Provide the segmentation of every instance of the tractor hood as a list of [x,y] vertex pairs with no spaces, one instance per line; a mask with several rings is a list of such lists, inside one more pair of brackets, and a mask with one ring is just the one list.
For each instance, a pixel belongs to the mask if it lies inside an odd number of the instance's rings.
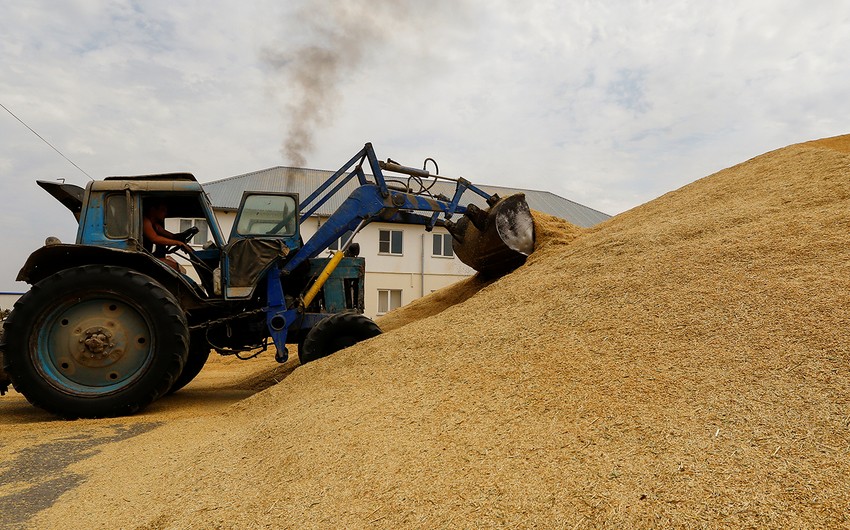
[[71,211],[77,221],[79,221],[85,190],[78,186],[71,184],[67,184],[59,182],[38,180],[37,184],[44,189]]

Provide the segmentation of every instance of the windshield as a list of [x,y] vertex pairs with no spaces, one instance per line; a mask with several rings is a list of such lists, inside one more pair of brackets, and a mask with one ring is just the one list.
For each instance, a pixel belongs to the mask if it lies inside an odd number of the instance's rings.
[[255,194],[249,196],[245,199],[237,222],[236,231],[241,236],[288,236],[296,234],[297,228],[297,205],[295,200],[292,196],[284,195],[271,195]]

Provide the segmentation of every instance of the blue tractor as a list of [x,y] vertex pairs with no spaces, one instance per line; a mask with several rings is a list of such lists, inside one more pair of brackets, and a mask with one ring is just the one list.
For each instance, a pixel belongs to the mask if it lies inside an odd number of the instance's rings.
[[[65,183],[42,181],[37,182],[73,212],[79,226],[74,245],[49,240],[31,255],[17,277],[31,285],[4,323],[1,350],[0,391],[11,385],[36,406],[66,418],[119,416],[136,413],[160,397],[179,390],[198,374],[211,353],[246,355],[266,350],[271,338],[279,362],[287,361],[288,344],[297,344],[300,363],[319,358],[381,333],[377,325],[363,314],[365,264],[351,240],[369,221],[398,222],[445,227],[452,234],[454,251],[462,261],[483,274],[500,275],[520,265],[533,249],[533,222],[524,195],[491,196],[464,179],[452,179],[376,158],[369,143],[303,201],[293,193],[245,192],[228,239],[221,233],[205,191],[190,173],[107,178],[89,183],[85,189]],[[160,249],[165,253],[183,252],[195,270],[197,281],[168,265],[144,239],[143,212],[152,203],[164,204],[170,217],[206,219],[212,239],[202,250],[187,253],[176,246]],[[352,193],[307,242],[302,239],[299,225],[354,178],[357,184]],[[436,181],[451,181],[453,196],[435,195],[430,191]],[[465,191],[486,199],[486,209],[460,203]],[[320,257],[347,232],[353,235],[330,257]],[[401,178],[385,179],[384,171],[406,175]],[[178,235],[188,242],[192,230]]]

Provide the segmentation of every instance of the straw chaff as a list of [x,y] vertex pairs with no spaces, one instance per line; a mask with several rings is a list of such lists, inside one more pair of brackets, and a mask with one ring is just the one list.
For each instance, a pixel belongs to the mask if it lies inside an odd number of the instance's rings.
[[850,389],[848,333],[850,318],[850,160],[845,137],[780,149],[719,172],[585,231],[536,213],[538,248],[522,268],[488,285],[475,278],[407,309],[386,334],[296,370],[281,383],[236,405],[213,423],[199,422],[199,429],[162,427],[111,448],[78,468],[89,479],[36,520],[36,526],[183,528],[316,527],[536,527],[579,528],[684,527],[833,527],[850,525]]

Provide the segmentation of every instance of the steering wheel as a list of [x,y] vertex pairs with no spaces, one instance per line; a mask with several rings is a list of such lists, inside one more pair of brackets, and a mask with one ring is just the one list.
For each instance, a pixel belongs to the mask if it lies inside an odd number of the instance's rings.
[[179,240],[185,242],[183,243],[188,243],[199,231],[198,226],[192,226],[186,230],[179,233],[175,234],[175,237]]
[[[195,226],[193,226],[188,229],[174,235],[175,239],[187,244],[200,230]],[[185,251],[180,255],[185,255],[188,259],[194,263],[203,263],[193,252]],[[172,254],[181,250],[181,246],[176,245],[165,246],[165,254]]]
[[[186,230],[176,234],[174,234],[174,238],[184,243],[188,243],[198,232],[199,230],[196,226],[192,226]],[[176,245],[165,246],[165,254],[171,254],[176,252],[181,248]]]

